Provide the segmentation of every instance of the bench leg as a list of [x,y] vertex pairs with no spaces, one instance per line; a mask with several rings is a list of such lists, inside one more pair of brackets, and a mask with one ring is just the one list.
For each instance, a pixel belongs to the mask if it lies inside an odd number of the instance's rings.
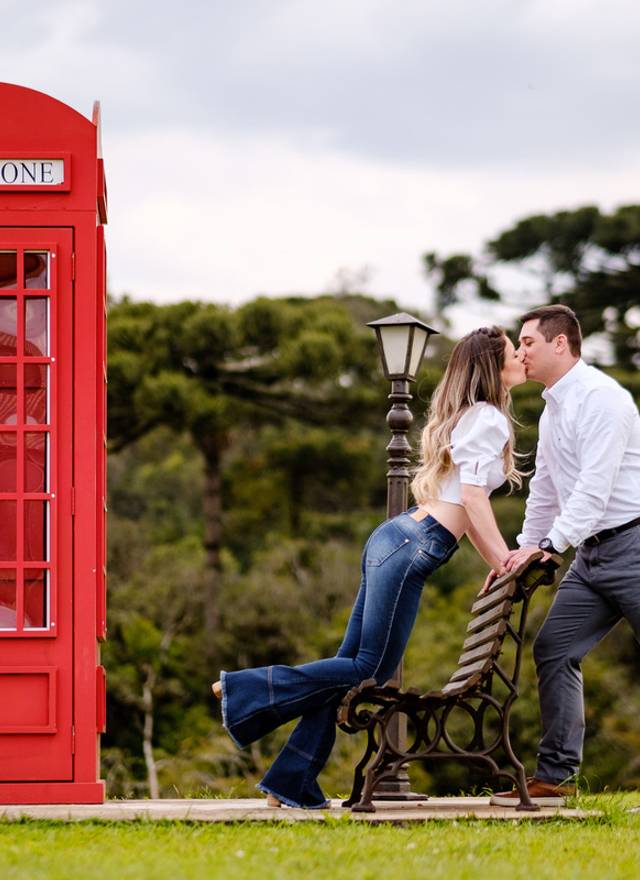
[[366,771],[363,790],[358,801],[353,803],[351,807],[353,812],[376,812],[376,809],[372,802],[373,793],[381,775],[385,765],[386,739],[385,731],[381,731],[382,741],[378,750],[378,754],[371,765]]
[[[364,789],[358,802],[354,803],[351,807],[352,811],[357,812],[377,812],[372,802],[373,793],[377,784],[384,773],[385,768],[387,764],[386,757],[387,736],[386,729],[386,725],[379,725],[380,733],[380,743],[378,747],[377,755],[367,770],[365,776]],[[373,741],[372,729],[369,732]]]
[[506,754],[511,764],[515,770],[516,786],[520,797],[520,802],[516,808],[519,811],[539,811],[541,808],[533,803],[529,795],[526,780],[526,775],[524,766],[514,753],[513,748],[511,744],[509,730],[509,720],[512,701],[505,708],[503,735],[503,746]]
[[366,812],[375,813],[376,809],[372,802],[372,797],[376,782],[375,766],[367,770],[364,788],[359,802],[353,804],[351,807],[352,812]]
[[520,798],[520,802],[515,809],[518,811],[539,811],[540,807],[532,802],[528,792],[525,770],[523,765],[519,764],[516,768],[516,783]]
[[365,779],[365,775],[364,770],[372,756],[378,747],[371,726],[367,731],[367,746],[363,756],[356,766],[354,776],[352,790],[348,799],[342,802],[341,806],[345,808],[350,808],[360,801]]

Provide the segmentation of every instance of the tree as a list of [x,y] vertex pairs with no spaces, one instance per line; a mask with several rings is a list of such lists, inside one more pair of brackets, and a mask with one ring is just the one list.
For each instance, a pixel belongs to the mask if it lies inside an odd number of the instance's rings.
[[[285,424],[290,418],[310,425],[337,425],[360,424],[379,419],[383,385],[371,380],[378,375],[373,333],[353,320],[344,298],[326,296],[314,299],[292,298],[280,300],[260,298],[236,310],[207,303],[185,302],[168,306],[132,302],[126,299],[111,305],[109,317],[109,433],[112,450],[121,449],[162,424],[190,434],[205,462],[204,506],[206,569],[204,596],[207,646],[214,646],[219,620],[220,555],[222,528],[222,458],[238,436],[263,424]],[[361,311],[365,298],[355,298],[352,304]]]
[[423,257],[426,274],[435,281],[440,305],[443,309],[458,300],[465,285],[470,285],[477,296],[485,299],[510,301],[507,294],[500,291],[495,270],[501,266],[514,265],[533,277],[541,300],[569,305],[579,315],[585,336],[603,331],[610,339],[617,364],[626,368],[640,364],[640,317],[637,311],[640,301],[640,205],[622,206],[607,215],[594,206],[588,205],[577,209],[524,218],[486,244],[484,257],[479,258],[458,254],[443,258],[431,252]]
[[[213,716],[210,683],[217,669],[276,662],[297,663],[334,653],[343,633],[358,582],[360,553],[367,535],[384,514],[386,383],[378,377],[374,352],[359,383],[370,393],[369,404],[324,425],[247,408],[237,429],[232,427],[221,464],[222,520],[219,593],[220,624],[215,642],[215,664],[201,654],[209,639],[202,616],[208,568],[204,550],[205,461],[193,431],[179,421],[149,429],[110,455],[109,638],[102,650],[108,674],[108,733],[105,739],[105,772],[111,796],[131,796],[156,789],[164,796],[213,792],[250,796],[268,758],[277,752],[287,731],[279,731],[250,751],[236,751]],[[621,629],[586,664],[590,725],[588,774],[598,776],[595,785],[636,783],[639,738],[638,688],[634,676],[638,655],[631,634]],[[465,617],[483,576],[483,564],[466,541],[459,552],[430,579],[407,659],[407,684],[424,688],[440,685],[455,662]],[[534,666],[529,655],[517,712],[522,721],[516,733],[530,760],[539,731]],[[526,430],[518,429],[518,449],[529,452],[535,444],[535,426],[543,403],[537,388],[528,383],[514,390],[515,411]],[[415,435],[421,427],[420,414],[441,374],[441,352],[452,344],[439,336],[430,342],[427,363],[415,385]],[[332,791],[345,790],[362,745],[346,735],[340,738],[325,778]],[[511,547],[522,522],[522,496],[506,496],[503,488],[495,501],[499,525]],[[358,298],[342,305],[357,316],[357,328],[395,306]],[[468,776],[453,779],[442,768],[424,782],[431,791],[446,793],[468,784]],[[143,420],[146,404],[111,398],[123,431],[127,417]],[[551,595],[537,594],[531,617],[532,634],[541,623]],[[142,359],[112,344],[112,366]],[[640,373],[619,376],[636,396],[640,397]],[[293,391],[320,397],[320,386],[302,381]],[[613,701],[611,681],[624,681],[624,704]],[[341,363],[355,357],[344,353]]]

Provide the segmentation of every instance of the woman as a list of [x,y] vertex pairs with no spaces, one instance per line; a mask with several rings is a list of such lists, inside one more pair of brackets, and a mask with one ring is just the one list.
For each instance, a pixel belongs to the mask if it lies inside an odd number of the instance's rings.
[[508,479],[512,486],[521,484],[521,476],[515,465],[509,389],[525,381],[525,369],[512,344],[501,329],[493,327],[476,330],[464,337],[453,349],[445,374],[434,393],[422,439],[422,460],[411,486],[418,507],[385,521],[370,536],[363,550],[360,587],[342,645],[334,657],[292,667],[281,665],[221,673],[221,680],[212,685],[214,694],[222,700],[223,724],[238,746],[244,747],[295,717],[303,716],[258,788],[267,794],[270,805],[321,808],[329,805],[316,780],[335,742],[336,709],[348,689],[371,677],[381,684],[391,678],[402,656],[415,620],[425,580],[457,550],[458,541],[465,532],[491,569],[484,588],[501,572],[508,548],[497,527],[487,495]]

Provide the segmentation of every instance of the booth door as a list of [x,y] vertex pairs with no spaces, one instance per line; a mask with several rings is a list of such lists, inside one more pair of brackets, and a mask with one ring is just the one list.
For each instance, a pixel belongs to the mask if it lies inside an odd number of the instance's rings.
[[65,781],[73,778],[73,679],[72,496],[73,236],[71,228],[0,228],[0,781]]

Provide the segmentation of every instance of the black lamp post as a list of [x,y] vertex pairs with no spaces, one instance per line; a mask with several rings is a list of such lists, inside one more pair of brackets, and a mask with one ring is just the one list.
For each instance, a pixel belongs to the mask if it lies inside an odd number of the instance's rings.
[[[389,469],[387,473],[387,517],[394,517],[407,509],[411,458],[411,447],[406,436],[414,419],[408,404],[412,397],[409,390],[410,382],[414,380],[423,357],[429,337],[439,332],[407,313],[399,313],[368,323],[375,329],[385,378],[391,381],[391,408],[386,417],[392,436],[387,448]],[[397,800],[408,800],[422,797],[411,793],[408,775],[402,768],[395,777],[379,784],[375,795],[376,799]],[[390,733],[399,750],[404,751],[406,744],[406,717],[396,713],[392,719]],[[401,660],[395,674],[395,681],[402,687],[403,664]]]

